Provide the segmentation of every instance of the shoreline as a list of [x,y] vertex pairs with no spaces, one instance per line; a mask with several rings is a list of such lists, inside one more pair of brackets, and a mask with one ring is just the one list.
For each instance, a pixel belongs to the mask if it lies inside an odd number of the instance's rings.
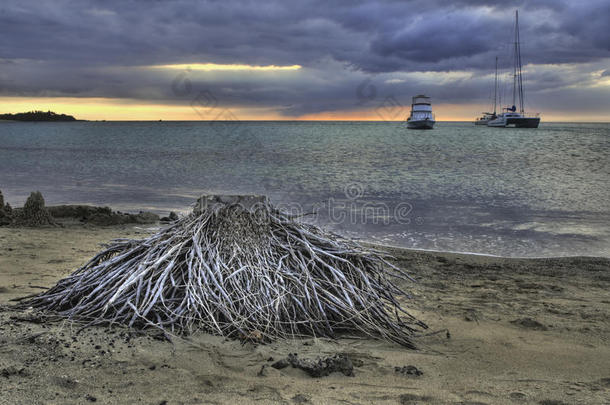
[[[610,389],[610,297],[610,259],[578,257],[566,258],[518,259],[440,252],[429,252],[387,247],[383,249],[394,256],[392,262],[418,281],[396,283],[413,297],[400,298],[406,309],[428,324],[430,334],[416,337],[417,351],[374,339],[341,337],[334,339],[305,338],[254,345],[199,332],[187,338],[177,338],[171,343],[160,339],[152,330],[142,333],[121,328],[90,327],[77,334],[80,325],[10,308],[8,300],[41,291],[77,269],[100,250],[100,244],[119,237],[143,238],[154,232],[137,224],[106,226],[74,224],[63,227],[29,228],[0,228],[0,353],[0,385],[9,403],[89,403],[93,398],[100,403],[223,403],[258,401],[262,403],[437,404],[606,404]],[[354,363],[354,377],[336,373],[315,379],[297,368],[274,369],[270,364],[294,352],[305,360],[345,353]],[[408,365],[416,367],[423,375],[402,373]]]
[[[50,205],[46,207],[50,212],[55,220],[63,226],[72,226],[81,223],[87,223],[98,226],[110,226],[132,224],[153,225],[160,229],[168,224],[168,215],[177,215],[171,209],[145,210],[134,208],[121,211],[115,210],[107,206],[76,203],[78,204],[64,204]],[[506,256],[475,252],[413,248],[381,243],[377,240],[362,238],[353,239],[358,243],[383,249],[401,250],[437,254],[445,254],[487,257],[491,258],[525,260],[571,258],[601,258],[610,259],[610,256],[592,255],[539,256]],[[3,225],[9,227],[19,228],[19,226]],[[13,208],[17,213],[22,208]],[[188,213],[188,209],[177,212]]]
[[383,249],[388,249],[401,251],[402,250],[409,252],[418,252],[436,254],[445,254],[467,256],[477,256],[500,259],[530,260],[553,259],[585,258],[598,259],[610,259],[610,257],[602,256],[575,255],[561,256],[538,256],[534,257],[512,256],[505,256],[473,252],[449,251],[445,251],[439,250],[410,248],[393,245],[384,244],[373,241],[369,241],[362,239],[358,241],[366,245]]

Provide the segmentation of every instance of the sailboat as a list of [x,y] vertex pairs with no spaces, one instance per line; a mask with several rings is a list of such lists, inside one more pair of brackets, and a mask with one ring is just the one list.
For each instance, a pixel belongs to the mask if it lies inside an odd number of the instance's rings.
[[475,120],[475,125],[487,125],[489,121],[496,119],[497,117],[496,109],[497,105],[497,81],[498,75],[497,77],[498,67],[498,57],[496,57],[495,64],[495,71],[494,90],[494,94],[493,113],[488,112],[484,112],[483,115]]
[[[514,52],[513,75],[513,88],[512,107],[503,108],[503,112],[494,119],[488,122],[486,126],[495,127],[538,128],[540,121],[539,114],[531,115],[526,114],[524,110],[524,99],[522,75],[522,65],[520,47],[518,16],[518,9],[515,14],[515,33]],[[517,111],[516,102],[518,96],[519,103],[519,111]]]

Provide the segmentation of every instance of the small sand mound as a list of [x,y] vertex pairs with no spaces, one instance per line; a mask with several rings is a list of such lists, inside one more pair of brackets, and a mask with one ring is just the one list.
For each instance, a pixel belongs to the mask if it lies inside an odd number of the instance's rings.
[[12,218],[12,210],[8,202],[5,206],[4,199],[2,192],[0,190],[0,226],[10,224],[12,221],[11,216]]
[[223,336],[238,338],[257,336],[263,341],[296,336],[318,336],[333,337],[344,333],[365,335],[388,340],[413,348],[412,333],[427,326],[406,312],[395,297],[405,293],[392,282],[393,277],[408,279],[408,275],[387,262],[380,253],[300,221],[280,211],[261,196],[205,196],[200,198],[194,211],[153,236],[142,240],[116,240],[81,268],[48,291],[24,300],[21,305],[56,312],[63,316],[96,324],[118,323],[137,328],[154,327],[175,333],[191,333],[200,329]]
[[31,193],[23,207],[14,218],[16,225],[29,226],[34,226],[55,225],[55,221],[45,206],[45,201],[42,195],[39,191]]

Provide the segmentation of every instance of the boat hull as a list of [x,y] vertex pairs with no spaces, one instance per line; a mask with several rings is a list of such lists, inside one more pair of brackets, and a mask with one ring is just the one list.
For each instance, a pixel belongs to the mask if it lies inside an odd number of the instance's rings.
[[493,120],[487,123],[488,126],[493,127],[504,127],[527,128],[538,128],[540,121],[540,117],[507,117],[509,118],[499,119]]
[[434,120],[411,120],[407,122],[407,128],[410,129],[433,129],[435,122]]
[[517,128],[538,128],[540,121],[540,117],[520,117],[518,118],[507,118],[507,122],[506,126],[513,126]]

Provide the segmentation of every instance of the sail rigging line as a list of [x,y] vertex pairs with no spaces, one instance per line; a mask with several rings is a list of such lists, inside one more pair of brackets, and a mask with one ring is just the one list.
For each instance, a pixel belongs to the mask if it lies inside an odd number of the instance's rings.
[[495,71],[494,90],[494,105],[493,112],[494,116],[496,116],[497,104],[497,97],[498,77],[498,58],[496,55],[495,60]]
[[518,10],[516,10],[516,40],[517,52],[518,74],[519,100],[520,104],[520,112],[524,114],[524,97],[523,91],[522,68],[522,63],[520,45],[519,20],[518,22]]
[[513,86],[512,99],[512,103],[513,109],[516,105],[517,83],[517,51],[518,53],[517,46],[518,46],[517,39],[517,27],[515,24],[515,33],[513,45]]

